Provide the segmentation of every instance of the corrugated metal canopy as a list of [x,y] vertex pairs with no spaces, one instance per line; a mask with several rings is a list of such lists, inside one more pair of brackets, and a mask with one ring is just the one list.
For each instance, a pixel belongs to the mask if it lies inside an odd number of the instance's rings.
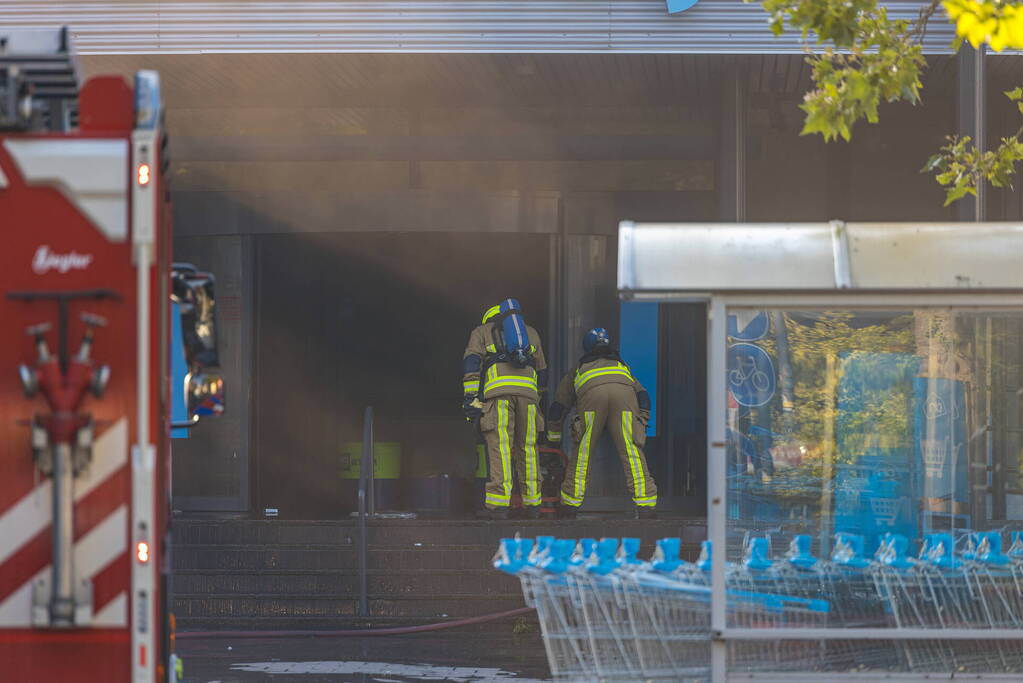
[[[540,106],[567,98],[579,105],[609,106],[696,105],[714,117],[727,59],[737,59],[747,78],[752,103],[758,107],[773,99],[799,100],[812,86],[809,67],[800,55],[752,55],[736,58],[714,55],[653,54],[287,54],[144,55],[93,55],[80,59],[83,75],[120,74],[129,77],[140,68],[157,69],[170,107],[220,107],[361,105],[446,106],[472,107],[488,104],[516,107]],[[957,83],[955,59],[949,56],[933,56],[923,76],[925,102],[952,95]],[[1002,57],[989,60],[1017,72],[1023,68],[1023,59]],[[1009,79],[996,78],[993,68],[990,77],[991,89],[1014,87]]]
[[1023,274],[1019,266],[1019,254],[1023,249],[1023,223],[832,223],[752,224],[621,224],[619,234],[618,288],[623,294],[783,291],[870,290],[919,291],[957,289],[982,290],[1023,290]]
[[[791,32],[775,38],[768,28],[767,16],[758,3],[739,0],[702,0],[685,12],[669,16],[664,0],[387,0],[299,2],[180,0],[139,0],[135,2],[26,0],[0,3],[0,27],[40,28],[69,24],[81,54],[252,52],[606,52],[689,53],[799,53],[804,48],[800,36]],[[923,42],[928,53],[947,53],[953,36],[951,27],[940,13],[929,25]],[[918,0],[886,0],[892,17],[913,19],[924,5]]]

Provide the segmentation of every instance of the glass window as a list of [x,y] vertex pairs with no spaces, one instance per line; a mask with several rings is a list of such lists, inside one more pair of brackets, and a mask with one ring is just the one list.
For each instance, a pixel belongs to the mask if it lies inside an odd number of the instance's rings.
[[[729,585],[802,600],[785,612],[791,626],[969,628],[1019,628],[1023,621],[1023,597],[1017,587],[1023,574],[1023,547],[1010,522],[1023,519],[1023,448],[1020,423],[1023,376],[1023,311],[932,308],[895,310],[728,310],[726,443]],[[1020,643],[915,644],[874,644],[870,660],[883,669],[1003,671],[1009,645],[1017,668],[1022,660]],[[826,653],[831,666],[858,667],[864,653],[846,643],[844,663],[837,652]],[[743,627],[752,616],[741,605],[729,607],[731,624]]]

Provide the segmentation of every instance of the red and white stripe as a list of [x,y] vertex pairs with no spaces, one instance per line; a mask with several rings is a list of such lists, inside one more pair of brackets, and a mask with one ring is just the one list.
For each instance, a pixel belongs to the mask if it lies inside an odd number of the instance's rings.
[[[74,565],[76,576],[91,578],[93,585],[93,626],[122,627],[128,624],[127,606],[131,564],[128,553],[129,503],[131,474],[128,461],[128,422],[122,418],[100,435],[94,443],[92,464],[75,480]],[[33,583],[51,571],[52,484],[47,478],[0,515],[0,628],[31,627],[31,596]]]

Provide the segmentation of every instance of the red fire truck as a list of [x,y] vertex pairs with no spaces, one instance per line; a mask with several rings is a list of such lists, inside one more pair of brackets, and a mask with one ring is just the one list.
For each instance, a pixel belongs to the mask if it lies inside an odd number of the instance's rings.
[[[0,681],[175,681],[172,619],[167,608],[168,543],[172,393],[188,404],[185,423],[222,410],[222,384],[212,368],[216,363],[212,277],[191,267],[172,267],[166,145],[157,73],[138,71],[131,85],[120,77],[96,76],[80,86],[66,30],[0,33],[0,371]],[[172,392],[170,367],[179,355],[187,368],[183,386]]]

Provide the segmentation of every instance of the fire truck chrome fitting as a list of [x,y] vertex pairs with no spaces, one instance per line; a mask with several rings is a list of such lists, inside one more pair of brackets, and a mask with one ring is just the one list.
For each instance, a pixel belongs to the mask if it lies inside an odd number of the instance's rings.
[[18,372],[24,393],[27,398],[33,398],[39,389],[38,378],[34,370],[25,364],[19,364],[18,368]]
[[90,390],[97,399],[102,397],[109,382],[111,371],[110,366],[105,364],[99,366],[94,370],[90,384]]

